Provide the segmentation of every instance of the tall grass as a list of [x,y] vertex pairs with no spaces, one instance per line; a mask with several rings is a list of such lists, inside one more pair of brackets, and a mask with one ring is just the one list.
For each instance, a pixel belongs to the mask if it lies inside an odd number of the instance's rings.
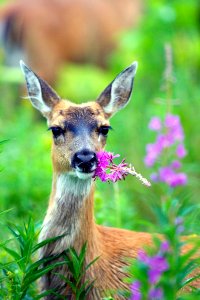
[[[85,273],[89,269],[91,265],[95,263],[96,259],[85,266],[85,257],[88,245],[84,244],[79,254],[73,249],[67,249],[62,253],[56,255],[52,255],[48,257],[38,258],[38,251],[44,246],[54,242],[59,239],[63,238],[63,236],[54,237],[37,243],[39,231],[35,226],[31,218],[27,223],[22,226],[16,225],[7,225],[11,234],[10,238],[5,241],[0,243],[1,254],[0,259],[0,299],[20,300],[23,299],[40,299],[48,295],[52,295],[57,296],[57,299],[66,299],[63,296],[58,294],[56,290],[48,290],[41,293],[38,287],[38,279],[41,279],[45,275],[52,271],[71,288],[71,293],[75,298],[77,300],[82,300],[86,299],[87,295],[93,286],[93,281],[84,280]],[[56,268],[64,265],[67,267],[70,272],[70,279],[61,275],[61,274],[56,273]]]

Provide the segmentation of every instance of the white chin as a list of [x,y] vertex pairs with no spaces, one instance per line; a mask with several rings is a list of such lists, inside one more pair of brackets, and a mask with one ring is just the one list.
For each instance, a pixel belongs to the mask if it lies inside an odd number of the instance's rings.
[[75,170],[75,175],[76,173],[77,177],[83,180],[89,179],[93,177],[94,173],[94,171],[90,173],[84,173],[77,170]]

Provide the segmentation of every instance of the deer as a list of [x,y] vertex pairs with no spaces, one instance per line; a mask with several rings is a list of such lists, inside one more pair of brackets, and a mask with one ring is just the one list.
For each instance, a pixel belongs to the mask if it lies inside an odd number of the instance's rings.
[[[41,258],[62,253],[66,248],[73,247],[78,253],[87,241],[86,265],[98,257],[98,260],[87,270],[86,279],[95,280],[87,299],[96,300],[102,299],[108,291],[129,288],[123,280],[126,274],[125,268],[128,263],[127,258],[136,258],[139,252],[143,247],[153,245],[151,233],[131,231],[125,229],[106,227],[95,223],[94,210],[94,193],[95,183],[93,176],[98,163],[96,153],[105,148],[107,138],[110,127],[110,118],[127,105],[131,98],[134,80],[137,68],[137,61],[118,74],[115,78],[103,91],[96,100],[80,104],[76,104],[68,100],[64,100],[42,79],[31,70],[22,60],[21,67],[25,77],[30,102],[47,120],[48,127],[52,132],[53,139],[51,152],[53,167],[53,176],[52,189],[46,215],[44,219],[40,235],[40,241],[57,236],[63,236],[51,244],[45,245],[41,251]],[[53,289],[69,299],[74,299],[72,294],[55,272],[49,272],[42,280],[41,287],[43,291]],[[61,266],[57,272],[66,276],[69,274],[67,266]],[[44,298],[48,300],[56,299],[52,294]],[[126,297],[116,294],[115,299],[120,300]]]
[[5,54],[5,63],[10,66],[17,66],[20,58],[23,57],[34,70],[43,78],[52,84],[55,84],[60,68],[63,64],[68,62],[81,63],[94,63],[101,67],[106,67],[106,60],[111,52],[117,45],[117,38],[118,34],[127,29],[134,28],[137,24],[142,12],[142,2],[138,0],[44,0],[37,0],[33,1],[19,0],[4,4],[0,9],[0,32],[2,29],[2,42]]

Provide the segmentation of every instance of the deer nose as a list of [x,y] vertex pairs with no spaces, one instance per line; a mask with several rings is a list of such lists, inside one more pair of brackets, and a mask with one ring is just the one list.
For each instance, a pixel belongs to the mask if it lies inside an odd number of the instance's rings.
[[96,168],[97,164],[97,158],[95,152],[94,152],[87,150],[82,150],[82,151],[75,153],[72,163],[72,166],[80,171],[85,173],[89,173],[93,172]]

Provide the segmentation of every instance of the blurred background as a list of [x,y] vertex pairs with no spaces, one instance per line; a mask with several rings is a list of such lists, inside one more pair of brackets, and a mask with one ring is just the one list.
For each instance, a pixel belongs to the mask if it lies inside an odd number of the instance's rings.
[[[177,195],[181,195],[181,199],[188,199],[192,203],[198,203],[200,192],[200,157],[199,153],[200,139],[200,87],[200,5],[198,0],[89,0],[36,0],[31,2],[23,0],[7,1],[0,0],[0,89],[1,93],[0,110],[0,141],[7,140],[1,145],[0,162],[0,211],[12,208],[7,217],[13,220],[26,219],[31,215],[36,222],[41,222],[45,213],[51,188],[52,172],[50,155],[51,143],[51,133],[47,131],[46,122],[27,100],[21,98],[26,95],[23,77],[17,63],[21,58],[53,86],[62,98],[66,98],[78,103],[96,98],[120,71],[136,60],[140,63],[135,81],[132,100],[128,106],[111,120],[112,130],[108,138],[107,150],[120,154],[133,164],[137,171],[148,178],[152,172],[144,163],[145,150],[146,144],[153,142],[156,135],[147,128],[151,116],[165,117],[169,96],[173,105],[171,112],[180,116],[185,132],[185,143],[188,153],[184,160],[183,169],[187,174],[189,179],[187,185],[176,189]],[[155,222],[149,204],[161,201],[161,185],[155,184],[149,189],[144,186],[135,178],[129,178],[118,184],[101,183],[97,180],[96,199],[96,218],[98,223],[146,231],[144,220]],[[172,50],[173,81],[171,82],[170,93],[165,89],[166,73],[166,53],[165,48],[170,46]]]

